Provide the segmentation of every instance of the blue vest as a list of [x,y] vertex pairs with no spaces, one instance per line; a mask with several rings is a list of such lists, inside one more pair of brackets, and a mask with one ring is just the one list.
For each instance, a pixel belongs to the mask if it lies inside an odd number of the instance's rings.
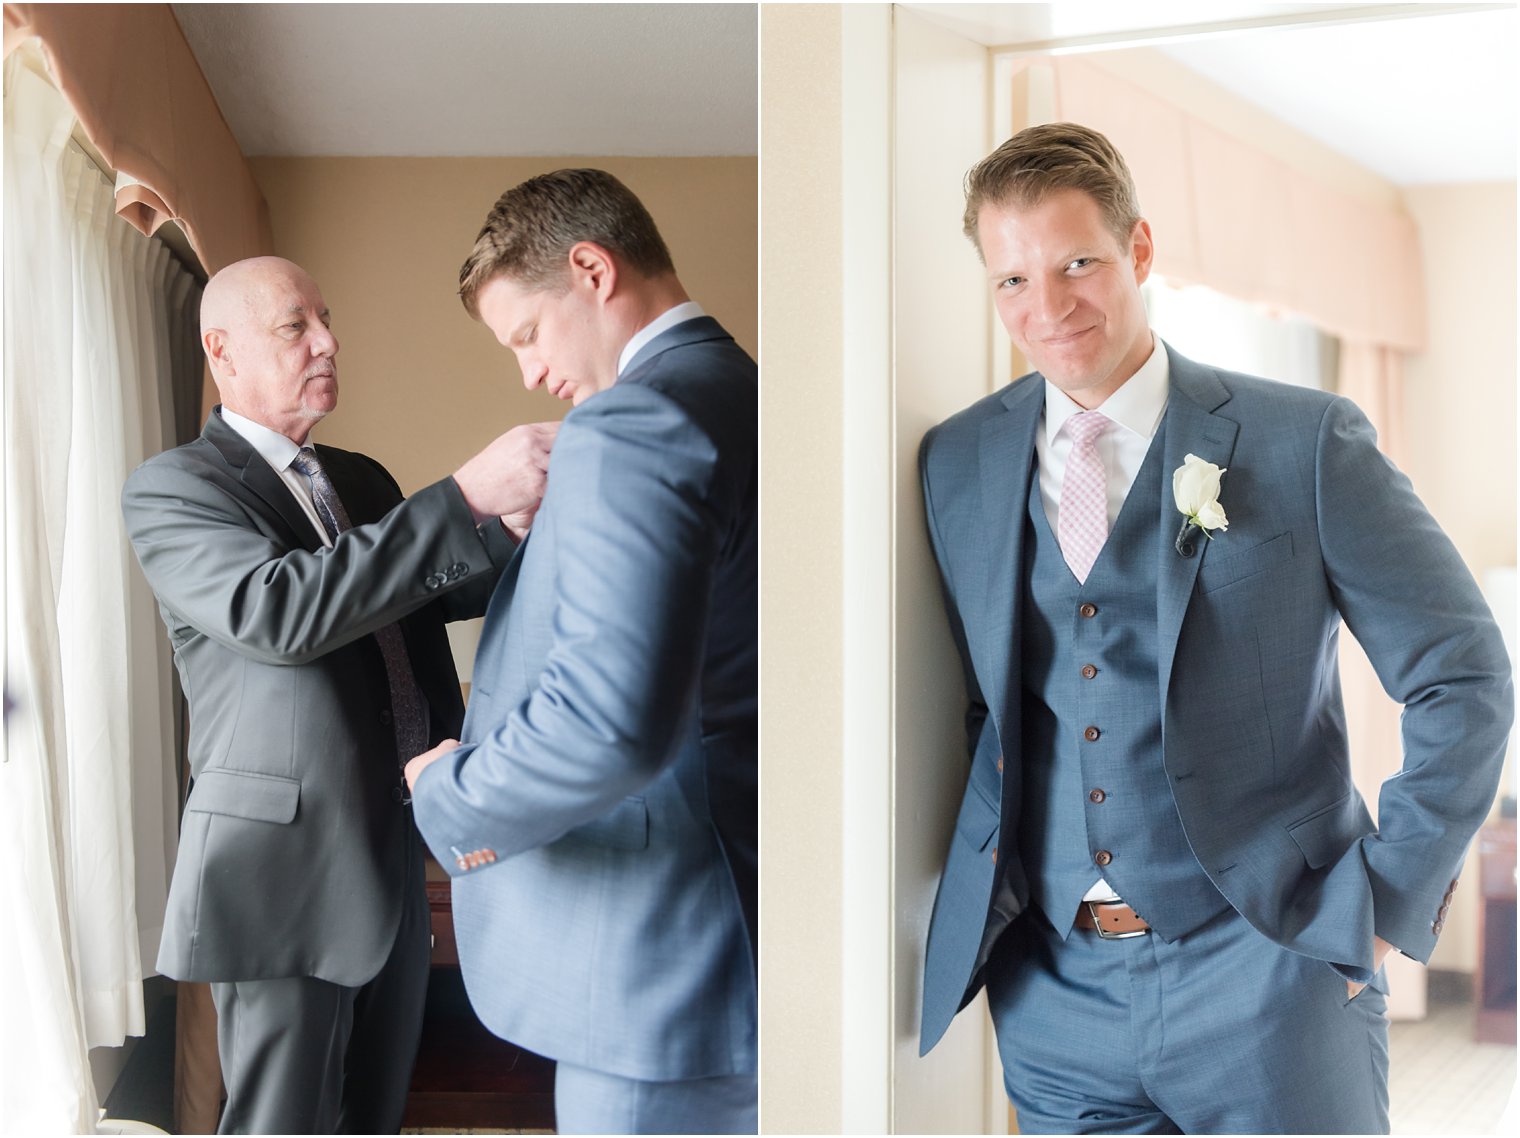
[[1068,935],[1082,897],[1100,876],[1168,941],[1193,930],[1228,905],[1195,859],[1181,825],[1162,760],[1162,730],[1157,657],[1157,520],[1160,509],[1160,446],[1154,441],[1086,583],[1079,584],[1065,561],[1044,508],[1037,475],[1030,480],[1025,541],[1027,580],[1022,616],[1023,735],[1021,753],[1023,807],[1019,824],[1019,850],[1034,900],[1063,937]]

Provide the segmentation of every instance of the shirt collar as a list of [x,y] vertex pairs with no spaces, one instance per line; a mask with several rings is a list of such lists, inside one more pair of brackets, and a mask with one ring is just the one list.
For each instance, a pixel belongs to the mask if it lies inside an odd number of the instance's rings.
[[[298,454],[301,448],[289,438],[270,428],[230,410],[223,406],[220,413],[224,422],[249,443],[269,464],[276,472],[283,473]],[[308,435],[308,446],[314,445]]]
[[[1153,437],[1166,407],[1169,393],[1169,361],[1167,352],[1161,338],[1153,335],[1153,351],[1136,372],[1097,408],[1112,422],[1146,439]],[[1045,383],[1045,438],[1047,443],[1053,441],[1068,419],[1084,409],[1047,379]]]
[[620,377],[637,353],[657,336],[679,324],[706,315],[700,305],[692,301],[687,301],[670,308],[635,333],[622,350],[618,360],[617,373]]

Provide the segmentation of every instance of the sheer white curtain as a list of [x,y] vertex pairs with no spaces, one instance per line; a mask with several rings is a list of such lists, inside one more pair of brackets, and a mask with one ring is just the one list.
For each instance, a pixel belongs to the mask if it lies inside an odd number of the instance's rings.
[[1334,375],[1327,373],[1329,337],[1312,323],[1299,317],[1271,314],[1262,308],[1197,284],[1184,286],[1153,277],[1142,290],[1152,329],[1187,358],[1210,365],[1307,387],[1332,388]]
[[137,233],[115,215],[111,186],[69,138],[75,121],[65,101],[17,51],[5,63],[3,529],[5,686],[11,704],[0,763],[0,1131],[91,1132],[97,1108],[86,1053],[143,1032],[142,979],[156,949],[173,852],[175,803],[174,738],[167,649],[149,592],[132,565],[117,503],[124,477],[143,458],[164,448],[172,304],[186,302],[193,282],[162,245]]

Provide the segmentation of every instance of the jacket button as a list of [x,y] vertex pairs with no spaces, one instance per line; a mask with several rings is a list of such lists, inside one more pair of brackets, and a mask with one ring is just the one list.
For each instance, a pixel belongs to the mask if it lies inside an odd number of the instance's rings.
[[1080,615],[1085,618],[1090,618],[1096,615],[1098,610],[1094,604],[1088,602],[1082,604],[1079,608]]
[[1090,742],[1096,741],[1100,738],[1101,732],[1096,726],[1089,726],[1083,731],[1083,738]]
[[991,860],[995,866],[997,862],[998,853],[997,848],[994,844],[991,855]]
[[1093,664],[1087,664],[1082,667],[1081,674],[1083,678],[1091,680],[1098,674],[1098,670]]
[[996,766],[998,772],[1002,773],[1004,769],[1004,762],[1003,757],[999,755]]
[[392,712],[389,708],[381,709],[379,716],[380,724],[388,726],[392,724],[393,720]]
[[1100,788],[1094,788],[1089,792],[1088,797],[1090,801],[1095,804],[1100,804],[1106,800],[1106,792]]
[[1099,866],[1107,866],[1112,862],[1113,856],[1108,850],[1098,850],[1093,857],[1094,863]]
[[404,801],[404,795],[402,787],[397,786],[392,788],[391,794],[392,800],[399,803]]
[[466,870],[469,868],[467,860],[464,856],[461,856],[456,859],[456,864],[460,870]]
[[1431,929],[1434,934],[1439,935],[1442,931],[1444,927],[1444,922],[1438,918],[1432,924]]

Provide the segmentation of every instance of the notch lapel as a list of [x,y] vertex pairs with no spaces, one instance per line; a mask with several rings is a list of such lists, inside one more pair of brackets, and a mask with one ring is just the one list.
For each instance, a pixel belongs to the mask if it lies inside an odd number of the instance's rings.
[[979,480],[984,527],[988,537],[985,547],[985,642],[989,647],[987,658],[981,664],[989,681],[983,693],[1002,739],[1010,739],[1018,731],[1016,694],[1021,681],[1017,645],[1017,623],[1022,604],[1024,584],[1022,569],[1027,499],[1034,468],[1035,438],[1041,419],[1045,381],[1037,376],[1008,390],[1002,398],[1007,411],[988,420],[981,427],[978,452]]
[[[1240,424],[1214,412],[1231,397],[1212,370],[1191,362],[1168,347],[1170,374],[1169,406],[1165,415],[1161,469],[1162,489],[1157,546],[1159,559],[1157,585],[1158,676],[1162,706],[1164,710],[1181,627],[1201,563],[1214,541],[1195,534],[1195,556],[1183,558],[1174,547],[1183,518],[1176,506],[1172,485],[1173,473],[1190,453],[1228,470]],[[1230,476],[1225,475],[1221,497],[1227,499]]]
[[202,436],[216,448],[230,467],[239,472],[241,483],[287,526],[292,544],[313,552],[323,546],[309,519],[296,502],[289,487],[245,439],[223,421],[218,406],[213,409]]

